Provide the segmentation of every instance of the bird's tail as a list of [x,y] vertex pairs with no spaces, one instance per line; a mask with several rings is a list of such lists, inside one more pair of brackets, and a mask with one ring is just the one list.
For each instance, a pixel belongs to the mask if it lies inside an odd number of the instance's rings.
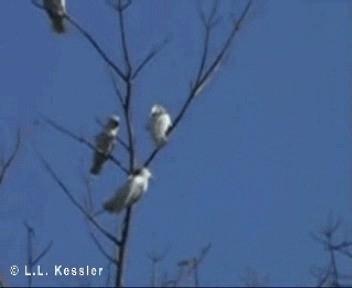
[[62,34],[66,32],[66,26],[65,28],[64,18],[60,16],[56,15],[52,17],[52,28],[54,32],[58,34]]
[[116,195],[111,199],[104,203],[103,208],[109,213],[114,213],[118,214],[119,213],[125,208],[126,204],[125,197],[124,199],[123,195],[117,194],[119,195]]
[[105,157],[103,157],[100,155],[95,155],[93,162],[93,164],[90,170],[90,173],[94,175],[99,175],[102,169],[103,165],[105,161]]
[[102,165],[98,166],[96,163],[91,167],[90,172],[91,174],[95,175],[99,175],[101,171]]
[[163,147],[168,141],[168,140],[167,136],[163,136],[165,137],[161,137],[157,139],[156,139],[155,143],[156,141],[156,146],[159,148]]

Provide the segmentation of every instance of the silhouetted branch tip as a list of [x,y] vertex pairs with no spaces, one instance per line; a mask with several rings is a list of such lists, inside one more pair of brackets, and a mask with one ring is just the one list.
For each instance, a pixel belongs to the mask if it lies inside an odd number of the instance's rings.
[[13,163],[15,159],[18,154],[20,148],[21,140],[21,134],[20,129],[18,129],[16,134],[16,138],[13,151],[10,154],[8,158],[0,162],[3,162],[1,163],[0,164],[0,184],[2,183],[9,169]]
[[113,263],[114,265],[118,265],[118,262],[114,257],[110,256],[108,252],[106,252],[103,246],[92,232],[90,232],[90,236],[92,239],[94,243],[98,249],[102,254],[103,255],[107,258],[109,262]]

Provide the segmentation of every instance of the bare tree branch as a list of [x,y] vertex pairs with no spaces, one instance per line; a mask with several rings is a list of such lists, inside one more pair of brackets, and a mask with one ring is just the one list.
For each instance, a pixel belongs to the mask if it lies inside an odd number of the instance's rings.
[[[64,17],[69,22],[82,34],[95,49],[101,57],[116,73],[122,80],[126,81],[126,77],[122,72],[119,67],[115,64],[103,50],[98,43],[91,35],[86,29],[85,29],[77,22],[66,13]],[[37,8],[42,10],[46,10],[43,5],[38,4],[35,0],[32,0],[32,4]]]
[[179,287],[184,280],[186,280],[189,275],[193,275],[193,283],[194,287],[200,287],[199,271],[199,267],[203,262],[211,247],[211,242],[209,244],[202,248],[198,256],[191,257],[180,261],[177,264],[178,271],[175,277],[170,279],[166,279],[161,283],[163,287]]
[[148,258],[151,260],[152,264],[152,269],[150,281],[150,285],[151,287],[155,287],[160,286],[157,282],[158,270],[159,263],[164,259],[169,250],[170,249],[167,249],[160,254],[158,253],[148,253]]
[[217,71],[225,57],[237,33],[243,25],[244,20],[248,13],[252,4],[253,0],[249,0],[238,21],[235,21],[233,28],[227,39],[220,52],[201,78],[195,84],[193,91],[194,96],[193,97],[200,93],[204,87],[206,83],[210,80],[211,76]]
[[199,272],[198,268],[200,264],[201,264],[208,253],[211,247],[211,243],[209,243],[209,244],[202,248],[200,252],[199,256],[193,257],[187,260],[182,261],[178,264],[181,266],[181,265],[188,266],[189,268],[189,270],[187,272],[187,274],[193,274],[194,282],[195,287],[199,287]]
[[130,156],[129,159],[129,173],[131,173],[134,171],[136,163],[136,155],[135,138],[132,120],[131,105],[132,90],[132,86],[131,82],[128,82],[126,89],[126,102],[124,106],[124,115],[126,120],[128,136],[128,143]]
[[126,81],[128,79],[127,78],[120,69],[107,55],[99,45],[90,34],[90,33],[68,15],[66,13],[65,17],[72,25],[76,27],[78,31],[82,34],[95,49],[106,63],[110,66],[122,80]]
[[20,130],[17,131],[16,139],[13,151],[11,152],[9,157],[6,159],[2,165],[0,165],[0,185],[1,185],[8,171],[8,170],[15,159],[15,158],[19,151],[21,141]]
[[110,256],[108,252],[106,252],[102,245],[93,233],[90,230],[90,236],[92,239],[94,243],[98,249],[108,260],[109,261],[115,265],[118,265],[118,263],[115,258]]
[[86,197],[84,207],[85,205],[85,209],[90,215],[94,215],[94,209],[92,193],[91,188],[89,177],[84,177],[84,183],[86,187]]
[[29,225],[26,221],[24,221],[24,225],[27,231],[27,264],[30,274],[28,278],[28,287],[32,287],[32,271],[34,266],[37,265],[42,258],[47,255],[52,246],[53,242],[54,241],[50,241],[48,245],[46,247],[38,256],[34,256],[34,247],[33,242],[35,234],[35,231],[33,227]]
[[166,38],[160,45],[152,49],[142,62],[138,66],[132,75],[131,79],[135,79],[147,64],[160,53],[165,46],[170,42],[170,38]]
[[46,170],[51,176],[61,189],[68,197],[72,203],[97,229],[99,231],[108,239],[117,246],[121,245],[120,241],[114,236],[99,224],[93,216],[85,210],[83,206],[76,200],[70,191],[66,186],[59,178],[49,165],[45,159],[37,152],[36,153],[40,161]]
[[34,233],[34,229],[26,222],[24,222],[24,224],[27,230],[27,263],[30,274],[28,278],[28,287],[32,287],[32,278],[33,260],[33,242],[32,244]]
[[214,1],[212,9],[209,17],[206,17],[202,10],[200,2],[198,0],[198,13],[201,20],[202,20],[203,26],[205,30],[205,36],[203,48],[203,51],[199,68],[198,72],[195,83],[199,82],[203,74],[203,73],[206,63],[208,56],[208,52],[210,39],[210,35],[212,31],[215,27],[218,22],[214,20],[216,16],[219,4],[219,0],[215,0],[217,1]]
[[115,287],[123,287],[123,279],[125,267],[125,261],[127,246],[129,234],[131,218],[132,218],[132,206],[131,206],[127,208],[124,218],[123,223],[123,228],[121,238],[121,243],[120,248],[118,252],[118,266],[116,279],[115,283]]
[[109,69],[109,73],[110,77],[114,90],[114,91],[116,95],[117,96],[122,108],[124,107],[124,102],[125,102],[123,98],[120,90],[119,89],[117,81],[115,78],[114,74],[112,73],[111,69]]
[[124,11],[131,5],[131,1],[127,1],[124,5],[122,0],[118,0],[118,4],[115,6],[117,11],[119,15],[120,37],[122,45],[124,60],[127,70],[127,78],[130,78],[132,70],[131,62],[128,50],[128,46],[126,38],[125,26],[124,15]]
[[[174,120],[171,128],[168,133],[171,134],[172,132],[177,126],[185,114],[194,99],[202,90],[207,82],[211,80],[211,77],[220,67],[227,53],[230,49],[231,44],[234,40],[237,33],[240,30],[254,0],[249,0],[247,4],[241,14],[240,19],[233,23],[233,27],[220,51],[213,61],[210,65],[208,69],[204,70],[205,65],[207,60],[204,54],[207,54],[208,49],[207,46],[209,41],[209,37],[205,37],[203,53],[201,57],[201,62],[200,67],[198,71],[197,76],[195,83],[191,85],[190,93],[189,94],[179,113]],[[144,166],[149,166],[152,161],[162,148],[156,148],[149,156],[144,162]],[[211,27],[212,27],[209,23],[210,27],[205,31],[206,35]],[[216,11],[215,7],[212,11]]]
[[50,241],[48,244],[43,250],[33,261],[33,265],[37,265],[42,258],[46,255],[47,255],[53,244],[53,241]]
[[344,241],[337,243],[333,239],[336,234],[341,226],[341,222],[340,219],[334,221],[330,216],[328,223],[324,229],[320,232],[320,236],[312,235],[314,239],[323,245],[325,250],[328,252],[329,260],[327,267],[323,269],[319,269],[312,272],[313,276],[317,279],[317,287],[349,287],[352,283],[346,284],[341,283],[345,280],[351,280],[343,276],[346,276],[339,271],[339,269],[336,258],[338,253],[348,257],[348,258],[352,258],[352,253],[348,250],[352,248],[352,241]]
[[[116,81],[114,82],[115,92],[119,98],[123,108],[125,120],[126,121],[128,137],[128,147],[130,156],[129,159],[129,173],[132,173],[134,171],[136,163],[135,149],[135,139],[131,111],[132,85],[132,70],[130,58],[128,53],[125,29],[123,11],[128,8],[131,3],[131,1],[126,2],[124,5],[121,0],[119,0],[118,6],[116,6],[119,15],[120,33],[124,55],[125,63],[127,67],[127,81],[125,81],[126,85],[126,95],[124,99],[120,92],[117,88]],[[130,207],[126,210],[125,214],[121,236],[121,243],[120,248],[118,252],[117,269],[115,283],[116,287],[123,287],[123,278],[125,267],[125,260],[129,231],[130,223],[132,215],[132,207]]]
[[126,0],[124,4],[123,1],[119,0],[113,0],[108,2],[106,2],[116,10],[118,11],[120,8],[122,11],[126,9],[132,4],[132,0]]

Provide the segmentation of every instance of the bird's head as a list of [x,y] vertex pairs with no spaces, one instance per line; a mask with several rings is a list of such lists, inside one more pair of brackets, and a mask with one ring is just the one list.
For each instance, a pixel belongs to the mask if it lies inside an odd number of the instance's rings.
[[166,113],[166,109],[162,106],[158,104],[156,104],[152,106],[151,111],[151,116],[155,115],[159,115],[165,113]]
[[147,179],[148,179],[148,180],[153,178],[153,176],[151,172],[147,167],[142,167],[144,168],[136,169],[133,174],[135,176],[141,176]]
[[114,128],[118,127],[120,123],[120,117],[116,115],[112,115],[109,119],[108,124],[109,127]]

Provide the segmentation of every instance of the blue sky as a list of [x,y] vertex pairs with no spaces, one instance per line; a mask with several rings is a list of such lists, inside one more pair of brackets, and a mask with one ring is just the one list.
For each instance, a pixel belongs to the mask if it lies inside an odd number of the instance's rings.
[[[307,1],[264,1],[257,5],[233,46],[231,56],[215,79],[197,99],[172,136],[169,144],[151,165],[155,178],[146,196],[139,202],[134,216],[128,253],[127,283],[134,285],[148,285],[151,267],[146,253],[169,250],[161,266],[172,273],[176,261],[195,254],[209,242],[212,246],[201,270],[201,285],[241,285],[240,278],[247,265],[261,273],[269,273],[273,285],[308,285],[313,283],[309,271],[312,265],[323,265],[326,261],[322,248],[310,237],[310,232],[324,224],[330,212],[347,220],[351,215],[351,141],[350,124],[351,36],[351,3],[347,1]],[[72,266],[90,265],[106,267],[106,261],[93,244],[82,216],[42,168],[33,151],[33,145],[47,159],[77,198],[83,201],[85,187],[83,181],[89,170],[91,159],[90,150],[45,126],[35,124],[39,114],[44,114],[71,130],[91,140],[99,130],[95,118],[105,119],[112,113],[121,114],[104,62],[72,26],[63,37],[52,34],[46,15],[27,2],[11,0],[2,2],[0,32],[2,39],[0,46],[0,127],[3,139],[1,148],[10,150],[11,138],[19,126],[23,131],[23,144],[21,152],[0,192],[0,232],[0,270],[11,285],[26,285],[26,278],[9,276],[9,267],[16,263],[22,268],[26,260],[26,233],[22,223],[25,219],[36,228],[37,249],[53,239],[55,245],[41,264],[46,270],[57,264]],[[201,46],[202,32],[193,1],[150,1],[136,1],[128,13],[128,39],[134,63],[138,63],[149,50],[169,35],[172,41],[144,72],[135,84],[134,120],[137,126],[138,158],[141,164],[152,148],[152,143],[145,127],[150,107],[155,103],[163,103],[174,117],[187,96],[190,78],[196,73]],[[116,14],[102,1],[68,1],[69,13],[94,35],[113,58],[121,63]],[[124,175],[109,162],[100,179],[91,182],[97,208],[124,180]],[[90,282],[96,285],[104,283],[106,277],[83,279],[48,277],[34,280],[36,285],[82,285]],[[215,55],[216,49],[224,38],[226,25],[218,26],[211,55]],[[116,218],[104,215],[103,224],[116,230]],[[227,15],[235,2],[222,0],[221,11]],[[125,160],[123,149],[117,149],[114,155]]]

